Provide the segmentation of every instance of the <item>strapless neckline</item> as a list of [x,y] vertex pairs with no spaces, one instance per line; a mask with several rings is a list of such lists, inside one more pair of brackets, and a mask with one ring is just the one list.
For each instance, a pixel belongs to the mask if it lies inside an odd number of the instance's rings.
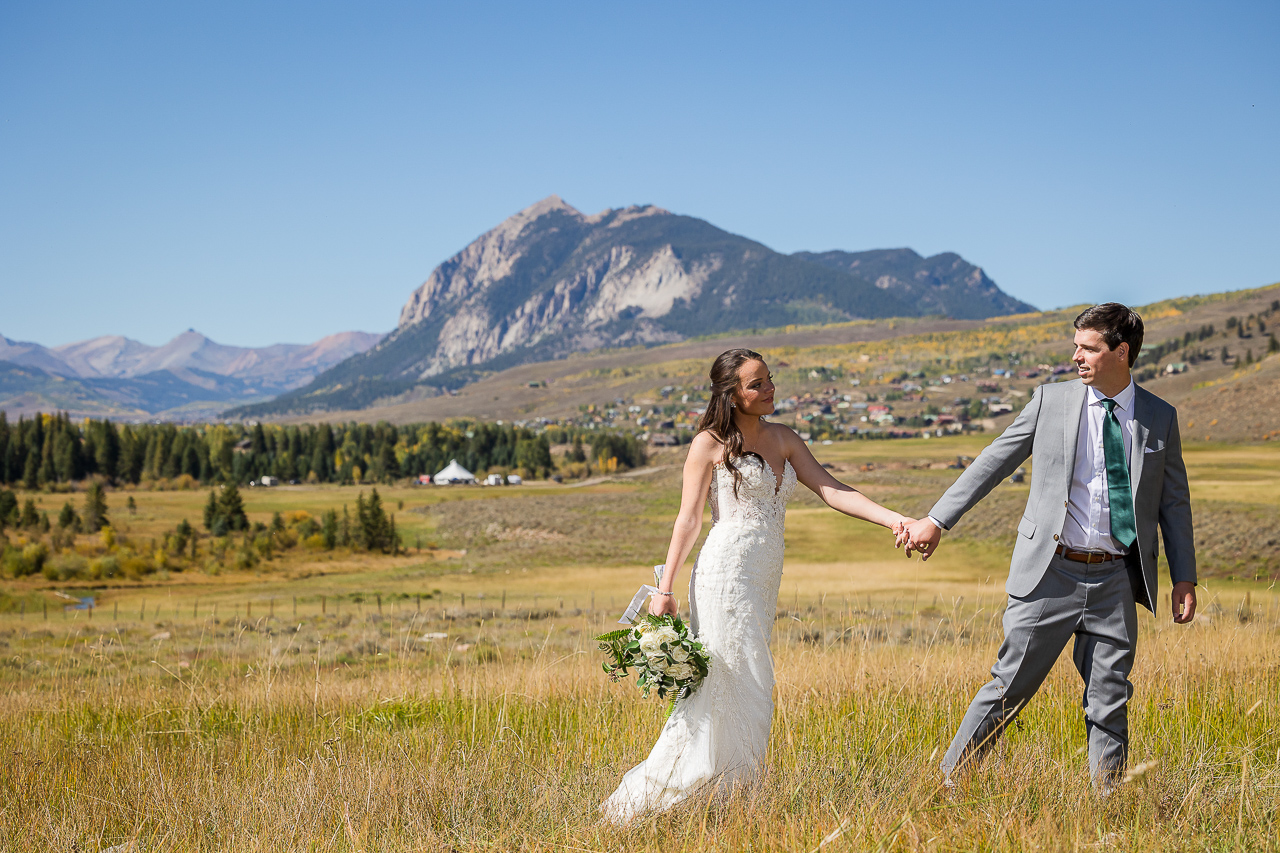
[[[744,454],[743,458],[758,458],[775,482],[775,488],[772,495],[776,498],[780,493],[782,488],[785,484],[786,480],[787,469],[790,468],[794,469],[790,462],[789,458],[784,458],[784,464],[783,469],[780,475],[775,471],[767,459],[760,454],[754,453]],[[715,466],[725,467],[724,461],[715,462]]]

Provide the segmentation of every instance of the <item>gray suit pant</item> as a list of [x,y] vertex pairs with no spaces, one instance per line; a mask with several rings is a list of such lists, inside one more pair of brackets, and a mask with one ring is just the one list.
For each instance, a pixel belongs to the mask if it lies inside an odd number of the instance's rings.
[[1109,787],[1124,769],[1128,747],[1127,703],[1133,692],[1129,677],[1133,664],[1137,630],[1136,605],[1128,571],[1123,560],[1090,564],[1073,562],[1055,554],[1038,586],[1026,597],[1010,596],[1003,620],[1005,638],[991,672],[993,679],[982,687],[972,701],[941,766],[949,778],[956,769],[982,756],[1038,690],[1072,635],[1075,639],[1073,659],[1085,685],[1083,698],[1091,776],[1095,784]]

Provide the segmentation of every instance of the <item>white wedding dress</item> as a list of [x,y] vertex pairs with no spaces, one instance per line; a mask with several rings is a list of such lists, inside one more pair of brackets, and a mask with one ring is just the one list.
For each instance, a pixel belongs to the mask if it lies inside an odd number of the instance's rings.
[[774,622],[783,564],[785,506],[796,486],[795,471],[787,460],[780,481],[767,462],[753,454],[736,462],[743,477],[735,497],[732,474],[718,463],[713,470],[710,493],[713,524],[691,574],[689,593],[693,629],[711,657],[709,675],[695,692],[678,703],[647,759],[625,774],[618,788],[600,807],[605,819],[622,824],[647,811],[668,809],[708,785],[720,793],[756,779],[763,769],[773,710],[774,672],[769,644]]

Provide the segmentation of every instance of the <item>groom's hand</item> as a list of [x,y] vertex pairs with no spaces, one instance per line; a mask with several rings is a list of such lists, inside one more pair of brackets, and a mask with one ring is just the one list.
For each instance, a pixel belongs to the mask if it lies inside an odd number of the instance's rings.
[[906,553],[909,557],[913,551],[918,551],[921,555],[923,560],[927,560],[938,546],[941,538],[941,530],[927,516],[907,526],[907,532],[909,539],[906,549]]
[[1186,581],[1175,584],[1172,593],[1172,607],[1173,621],[1178,624],[1183,624],[1191,622],[1195,615],[1196,603],[1195,584]]

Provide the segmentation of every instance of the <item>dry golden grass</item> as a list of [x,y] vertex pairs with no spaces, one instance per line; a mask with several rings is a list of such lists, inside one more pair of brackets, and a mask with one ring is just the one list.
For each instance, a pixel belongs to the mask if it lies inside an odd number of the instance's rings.
[[[596,486],[447,491],[380,489],[406,535],[467,538],[472,550],[393,557],[292,552],[247,574],[174,573],[95,587],[97,609],[0,614],[0,850],[97,850],[132,842],[138,850],[479,850],[1280,849],[1280,598],[1264,583],[1209,577],[1200,589],[1202,616],[1190,627],[1173,626],[1164,612],[1142,618],[1131,720],[1133,781],[1103,802],[1089,790],[1078,677],[1066,658],[991,759],[956,791],[940,790],[937,762],[999,647],[1008,514],[1018,512],[1026,487],[1003,485],[927,564],[904,560],[883,531],[837,516],[801,495],[789,510],[786,564],[774,637],[778,681],[768,777],[758,791],[728,802],[704,798],[623,831],[597,824],[595,807],[657,737],[664,709],[604,677],[592,636],[606,629],[648,571],[635,560],[602,560],[599,540],[579,553],[568,545],[591,536],[646,555],[675,509],[678,467]],[[898,506],[921,504],[944,489],[958,472],[929,466],[981,448],[964,439],[836,445],[814,448],[843,478]],[[1190,447],[1187,461],[1196,480],[1250,483],[1277,467],[1277,448]],[[157,535],[185,516],[196,520],[205,493],[137,492],[133,536]],[[250,518],[354,502],[351,488],[249,491]],[[1196,496],[1197,520],[1216,519],[1204,535],[1276,508],[1266,487],[1238,505]],[[27,601],[86,586],[30,578],[3,581],[3,592]],[[582,527],[584,496],[611,512],[607,531]],[[112,513],[123,515],[121,494],[110,494]]]
[[[623,831],[598,824],[594,807],[647,750],[661,725],[662,708],[602,676],[591,637],[609,618],[602,613],[493,614],[481,609],[312,617],[297,627],[283,619],[121,622],[102,632],[81,622],[8,625],[1,710],[0,847],[6,850],[95,850],[132,841],[144,850],[815,850],[914,849],[1274,849],[1280,845],[1277,784],[1280,607],[1270,596],[1240,614],[1235,600],[1209,601],[1210,618],[1186,629],[1144,618],[1132,718],[1132,766],[1146,769],[1108,801],[1097,800],[1088,787],[1077,676],[1063,660],[1017,728],[957,791],[941,790],[936,762],[999,644],[1000,599],[973,586],[967,604],[945,595],[912,605],[899,594],[784,601],[775,634],[778,680],[768,779],[756,792],[724,803],[704,798]],[[448,640],[417,640],[428,632],[449,633]]]

